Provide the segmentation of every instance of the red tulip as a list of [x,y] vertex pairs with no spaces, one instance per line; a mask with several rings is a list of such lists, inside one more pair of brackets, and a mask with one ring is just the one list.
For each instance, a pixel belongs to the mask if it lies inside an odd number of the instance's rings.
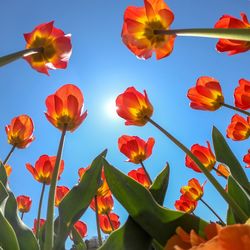
[[7,177],[9,177],[12,171],[12,169],[10,165],[6,164],[4,166],[6,173]]
[[76,86],[71,84],[66,84],[58,89],[54,94],[48,96],[46,100],[47,111],[45,114],[48,120],[57,128],[61,130],[65,129],[72,132],[83,122],[87,115],[87,110],[83,114],[82,111],[84,103],[84,99],[80,89]]
[[182,195],[179,200],[178,199],[175,203],[175,208],[180,211],[182,211],[186,213],[190,213],[194,211],[197,205],[197,201],[192,201],[188,199],[183,195]]
[[146,188],[149,188],[151,184],[150,181],[145,173],[144,169],[142,168],[138,168],[138,169],[130,171],[128,174],[128,176],[132,178],[141,184]]
[[19,197],[18,195],[16,199],[17,203],[17,207],[18,209],[21,213],[25,213],[29,212],[32,204],[32,201],[30,197],[29,196],[21,195]]
[[74,227],[82,238],[86,237],[87,235],[87,226],[84,222],[80,221],[77,221],[74,225]]
[[58,207],[60,203],[70,190],[68,187],[64,186],[58,186],[56,187],[55,202],[55,206]]
[[211,77],[203,76],[199,78],[198,79],[195,87],[190,88],[187,94],[187,96],[190,100],[191,101],[190,105],[193,109],[204,110],[213,111],[219,109],[224,101],[224,99],[221,88],[220,83],[215,79]]
[[[113,210],[114,204],[114,203],[111,193],[110,195],[102,196],[97,196],[97,202],[98,210],[98,214],[105,214],[109,213]],[[95,199],[93,198],[90,204],[91,210],[92,208],[95,212],[96,210],[95,203]]]
[[235,114],[232,118],[230,123],[227,129],[227,137],[232,139],[236,141],[243,140],[247,139],[250,135],[250,116],[248,116],[246,120],[241,116],[237,114]]
[[49,75],[48,70],[53,69],[64,69],[67,67],[68,61],[72,53],[71,36],[70,34],[65,35],[63,31],[53,26],[54,22],[55,21],[51,21],[51,22],[38,25],[31,33],[24,34],[24,37],[27,43],[26,45],[26,49],[39,49],[39,53],[29,55],[24,57],[24,58],[31,66],[33,68],[39,72]]
[[146,124],[147,122],[147,118],[151,117],[153,113],[153,107],[150,102],[147,95],[146,91],[144,89],[144,95],[136,90],[134,87],[128,87],[125,92],[119,95],[116,100],[117,112],[117,114],[121,117],[126,120],[125,125],[131,125],[142,126]]
[[247,154],[244,156],[243,161],[247,164],[246,168],[250,168],[250,149],[249,149]]
[[234,94],[235,102],[235,106],[237,107],[245,110],[250,108],[250,81],[248,81],[244,79],[240,79],[239,82],[239,86],[235,89]]
[[[51,182],[53,172],[55,164],[56,158],[56,156],[41,155],[39,158],[36,162],[34,168],[30,163],[26,163],[26,167],[28,170],[38,182],[44,183],[48,186]],[[64,169],[64,162],[65,161],[61,160],[58,177],[58,181],[60,179],[60,175],[61,175]]]
[[[228,55],[233,55],[235,54],[244,52],[249,50],[250,48],[250,42],[246,41],[235,40],[223,39],[219,39],[218,43],[217,43],[216,47],[219,52],[228,52]],[[231,28],[248,29],[250,28],[250,24],[245,13],[241,13],[241,16],[242,20],[241,20],[229,15],[223,15],[215,25],[215,28]]]
[[[103,233],[108,234],[109,234],[113,231],[114,228],[114,230],[118,229],[120,225],[119,216],[117,214],[113,213],[109,213],[109,217],[111,221],[112,225],[111,227],[108,217],[106,216],[108,215],[101,215],[101,214],[99,215],[100,227],[103,232]],[[113,229],[112,228],[113,226]]]
[[[34,234],[36,234],[38,222],[37,219],[34,219],[34,225],[32,230]],[[46,221],[45,219],[40,219],[39,222],[39,228],[41,229],[44,225]]]
[[8,143],[18,148],[25,148],[35,139],[33,135],[34,127],[32,120],[29,116],[25,115],[21,115],[12,119],[11,124],[6,126],[5,128],[8,139]]
[[170,26],[174,19],[174,15],[167,5],[163,0],[144,0],[144,7],[138,7],[130,6],[125,10],[124,17],[124,22],[122,30],[122,39],[126,46],[138,57],[143,59],[147,59],[151,57],[154,51],[156,54],[156,58],[159,59],[163,58],[167,56],[171,53],[173,49],[175,36],[173,35],[155,34],[154,31],[157,30],[168,30]]
[[223,165],[224,164],[219,164],[217,168],[218,171],[216,171],[216,174],[219,176],[223,175],[224,177],[229,178],[227,177],[231,174],[229,169],[227,169],[229,168]]

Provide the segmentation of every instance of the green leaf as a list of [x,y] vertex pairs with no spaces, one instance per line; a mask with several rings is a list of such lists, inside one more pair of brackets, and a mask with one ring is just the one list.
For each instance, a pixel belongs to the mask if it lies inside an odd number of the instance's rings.
[[160,244],[164,246],[169,238],[174,234],[177,227],[180,226],[186,231],[193,229],[200,235],[203,235],[203,230],[207,223],[199,218],[198,217],[167,209],[165,209],[156,203],[150,192],[141,185],[112,166],[105,160],[104,161],[105,175],[107,179],[109,186],[117,200],[120,202],[134,220],[137,223],[153,238],[157,240]]
[[5,169],[5,168],[2,163],[1,161],[0,164],[0,180],[5,187],[7,184],[7,178],[8,180],[7,175]]
[[78,185],[74,186],[70,191],[64,198],[58,207],[59,211],[59,226],[57,234],[55,241],[55,249],[63,249],[65,241],[72,227],[81,217],[88,207],[92,199],[96,193],[101,176],[101,172],[103,164],[103,157],[107,156],[106,155],[107,151],[107,149],[95,158],[91,165],[90,169],[86,171]]
[[230,169],[230,171],[232,175],[244,188],[250,192],[250,186],[248,180],[248,179],[241,165],[237,159],[228,145],[222,134],[220,132],[216,127],[213,127],[212,138],[213,136],[213,143],[217,161],[221,162],[227,165]]
[[5,187],[1,181],[0,182],[0,204],[5,201],[5,200],[8,196],[8,193]]
[[73,244],[72,249],[83,250],[87,250],[87,247],[83,239],[78,232],[74,227],[72,227],[71,232],[71,234],[73,239],[74,245]]
[[[229,176],[228,181],[228,192],[231,196],[238,204],[241,208],[247,215],[249,218],[250,216],[250,197],[246,191],[242,187],[232,176]],[[238,215],[237,214],[233,214],[233,218],[231,213],[230,215],[229,213],[230,219],[228,217],[229,223],[234,218],[235,221],[236,219],[236,223],[245,223],[245,221],[240,220]]]

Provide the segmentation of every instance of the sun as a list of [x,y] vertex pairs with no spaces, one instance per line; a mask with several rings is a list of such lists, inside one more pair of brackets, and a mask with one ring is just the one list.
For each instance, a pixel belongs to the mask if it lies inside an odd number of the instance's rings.
[[118,118],[117,112],[116,111],[117,109],[115,101],[115,98],[111,98],[109,99],[108,99],[104,106],[105,112],[108,116],[109,118],[116,119]]

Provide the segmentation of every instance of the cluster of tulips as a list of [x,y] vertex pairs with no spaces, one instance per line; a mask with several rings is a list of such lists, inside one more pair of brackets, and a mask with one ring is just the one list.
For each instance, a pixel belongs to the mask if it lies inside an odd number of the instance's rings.
[[[25,213],[29,212],[32,202],[30,197],[23,195],[15,197],[10,188],[11,184],[7,181],[11,171],[8,161],[16,148],[23,149],[29,146],[35,138],[33,134],[34,126],[32,119],[27,115],[23,114],[12,119],[6,130],[8,142],[12,146],[9,153],[1,163],[0,170],[0,248],[7,250],[31,249],[56,250],[65,249],[65,243],[68,237],[73,241],[72,249],[88,249],[83,239],[87,234],[87,225],[80,219],[89,206],[95,212],[99,249],[131,250],[160,249],[168,250],[199,249],[205,250],[214,249],[222,250],[249,249],[250,243],[250,186],[246,173],[228,145],[222,134],[214,126],[213,137],[214,154],[208,141],[206,146],[195,144],[189,149],[170,133],[152,119],[154,109],[145,90],[141,92],[130,86],[116,98],[117,114],[125,120],[125,125],[143,126],[149,123],[155,127],[185,153],[185,166],[206,176],[228,205],[227,220],[223,221],[212,207],[204,201],[203,196],[205,183],[201,184],[194,178],[188,181],[188,185],[182,187],[180,199],[175,202],[177,211],[162,207],[167,189],[170,169],[169,164],[152,180],[144,164],[145,160],[151,156],[155,141],[151,136],[146,142],[138,136],[122,135],[118,140],[118,149],[127,157],[127,161],[141,166],[125,175],[109,163],[105,158],[107,150],[98,155],[89,166],[78,170],[79,182],[72,188],[57,185],[64,168],[62,157],[65,134],[76,130],[87,117],[87,111],[83,112],[84,98],[80,89],[72,84],[66,84],[45,99],[46,109],[45,116],[50,123],[62,133],[56,156],[41,155],[33,166],[27,162],[26,167],[36,181],[40,182],[42,186],[37,216],[34,221],[33,229],[28,228],[22,220]],[[129,6],[125,11],[122,38],[124,43],[138,58],[149,59],[155,52],[157,60],[169,56],[173,49],[175,38],[183,35],[219,38],[216,48],[220,52],[227,52],[231,55],[250,50],[250,25],[245,14],[241,13],[242,20],[228,15],[222,16],[212,29],[189,29],[171,30],[170,26],[174,19],[174,14],[163,0],[144,0],[144,6],[140,7]],[[72,52],[71,37],[55,27],[53,21],[39,25],[30,33],[24,34],[27,49],[0,58],[0,67],[22,57],[37,71],[49,75],[49,70],[66,68]],[[187,96],[191,101],[190,105],[193,109],[214,111],[224,106],[246,116],[234,115],[227,129],[227,137],[237,141],[244,140],[250,136],[250,113],[246,110],[250,109],[250,81],[242,78],[234,91],[235,106],[225,103],[219,81],[211,77],[203,76],[197,80],[196,85],[188,90]],[[218,218],[217,222],[208,223],[194,213],[199,200]],[[129,216],[125,224],[120,227],[119,216],[113,212],[114,206],[113,194],[127,211]],[[41,218],[41,214],[44,192],[49,184],[49,189],[46,220]],[[226,189],[220,184],[212,173],[213,170],[228,181]],[[250,149],[242,160],[250,167]],[[101,231],[110,235],[106,241],[102,240]],[[54,208],[58,207],[58,217],[54,218]]]

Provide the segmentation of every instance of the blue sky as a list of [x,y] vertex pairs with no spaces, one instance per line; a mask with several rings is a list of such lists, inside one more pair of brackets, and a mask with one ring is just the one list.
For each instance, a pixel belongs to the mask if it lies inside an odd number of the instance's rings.
[[[205,177],[185,167],[183,153],[158,131],[149,124],[143,127],[125,126],[123,120],[108,113],[106,105],[129,86],[134,86],[140,91],[146,90],[155,109],[153,119],[172,133],[188,147],[196,143],[205,145],[207,140],[211,142],[211,133],[213,124],[224,134],[234,112],[223,108],[215,112],[204,112],[190,109],[186,94],[188,89],[194,85],[198,77],[204,75],[215,77],[220,81],[226,102],[233,105],[233,92],[240,78],[250,79],[249,62],[249,52],[230,57],[215,50],[216,39],[177,37],[173,53],[168,57],[159,61],[152,58],[146,61],[138,60],[123,44],[120,36],[124,10],[128,5],[143,6],[143,0],[117,1],[106,0],[77,1],[52,1],[46,0],[35,4],[32,0],[18,1],[10,0],[1,3],[1,47],[0,52],[2,56],[22,49],[26,46],[22,34],[31,31],[39,24],[55,20],[55,26],[72,35],[73,53],[67,69],[51,71],[50,77],[36,72],[22,59],[0,69],[1,80],[0,144],[0,158],[4,159],[11,147],[7,143],[4,127],[14,117],[21,114],[28,114],[34,119],[36,140],[26,150],[16,150],[9,162],[13,169],[9,182],[15,195],[25,194],[32,197],[33,205],[30,213],[25,215],[24,222],[33,227],[33,218],[37,215],[38,200],[42,184],[35,181],[25,167],[26,162],[34,164],[41,154],[56,155],[60,132],[47,121],[44,115],[46,97],[66,83],[73,83],[83,91],[88,116],[81,126],[73,133],[67,133],[63,156],[65,163],[65,169],[59,184],[71,187],[78,182],[78,168],[87,166],[104,148],[108,148],[108,160],[121,171],[127,172],[137,167],[133,164],[125,162],[126,157],[119,152],[117,145],[118,138],[123,134],[140,136],[145,140],[152,136],[156,141],[152,156],[144,163],[153,179],[168,161],[170,165],[171,171],[169,187],[164,205],[174,209],[174,201],[180,197],[179,189],[191,178],[195,177],[204,183]],[[229,14],[238,17],[243,10],[250,18],[250,2],[246,0],[230,0],[188,1],[169,0],[167,3],[176,16],[171,28],[185,28],[212,27],[223,14]],[[226,214],[226,204],[217,194],[211,183],[206,183],[204,199],[213,206],[224,219]],[[241,161],[249,146],[249,141],[237,142],[227,141]],[[88,224],[88,238],[97,234],[94,225],[94,212],[88,210],[82,219]],[[200,203],[195,213],[208,220],[216,218]],[[119,214],[122,222],[126,220],[127,215],[124,209],[116,202],[114,211]],[[46,217],[46,194],[43,209],[42,218]],[[225,180],[218,178],[224,186]]]

